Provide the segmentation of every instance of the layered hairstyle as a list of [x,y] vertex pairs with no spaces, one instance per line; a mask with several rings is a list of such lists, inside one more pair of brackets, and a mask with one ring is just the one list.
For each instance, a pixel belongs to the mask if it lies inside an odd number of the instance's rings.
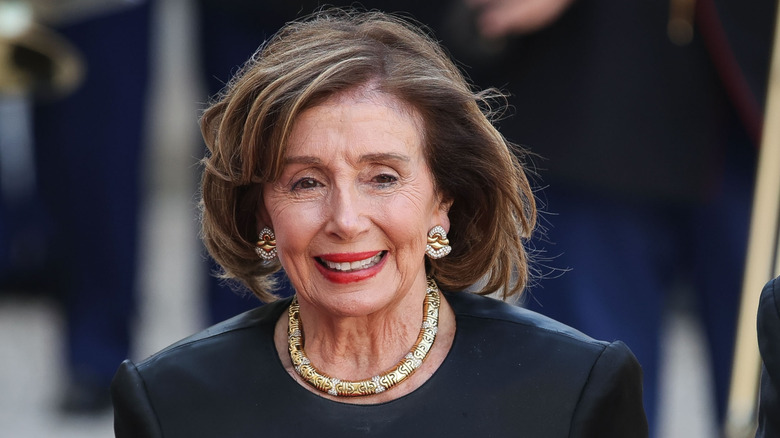
[[407,19],[375,11],[327,9],[286,25],[257,51],[203,113],[200,128],[208,148],[202,180],[202,237],[211,256],[223,267],[222,277],[239,280],[264,302],[274,300],[272,274],[281,268],[278,261],[265,263],[254,253],[259,227],[257,213],[262,203],[262,185],[276,180],[280,176],[291,131],[300,113],[338,94],[368,86],[375,91],[391,95],[413,108],[421,118],[424,155],[432,174],[436,191],[453,205],[449,209],[451,253],[444,258],[426,261],[426,270],[444,290],[462,290],[483,279],[482,295],[500,290],[504,297],[520,293],[528,280],[528,258],[523,244],[533,231],[536,215],[534,197],[520,159],[521,151],[509,144],[493,126],[494,104],[506,101],[494,90],[475,92],[441,47],[422,27]]

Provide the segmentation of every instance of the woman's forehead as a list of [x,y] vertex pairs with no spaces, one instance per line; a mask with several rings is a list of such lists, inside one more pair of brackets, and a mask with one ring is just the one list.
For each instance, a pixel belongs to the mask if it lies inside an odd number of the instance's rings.
[[292,141],[303,133],[302,131],[309,131],[313,128],[332,128],[342,117],[349,117],[353,122],[360,121],[387,121],[395,124],[412,125],[421,139],[424,135],[424,128],[423,119],[418,111],[412,105],[392,94],[378,89],[374,84],[370,83],[365,85],[334,94],[297,114],[294,119],[288,137]]
[[323,105],[335,105],[345,103],[371,103],[389,108],[397,112],[402,115],[415,118],[419,117],[419,113],[415,107],[399,97],[392,93],[381,89],[378,80],[373,80],[363,85],[333,94],[316,106]]
[[419,155],[422,139],[418,118],[414,114],[407,111],[399,111],[396,99],[388,97],[365,99],[360,95],[354,98],[341,96],[308,109],[299,115],[290,134],[285,157],[323,153],[327,150],[345,152],[360,151],[364,153],[387,152],[397,149],[403,150],[410,155]]

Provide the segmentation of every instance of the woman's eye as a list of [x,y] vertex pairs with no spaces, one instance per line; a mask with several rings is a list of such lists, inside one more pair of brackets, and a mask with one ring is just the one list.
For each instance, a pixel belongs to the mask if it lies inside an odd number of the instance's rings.
[[318,187],[320,185],[318,181],[312,178],[304,178],[299,180],[294,184],[292,188],[293,190],[300,189],[309,189]]
[[381,174],[374,177],[373,180],[376,183],[385,185],[387,184],[391,184],[397,181],[398,179],[396,176],[388,174]]

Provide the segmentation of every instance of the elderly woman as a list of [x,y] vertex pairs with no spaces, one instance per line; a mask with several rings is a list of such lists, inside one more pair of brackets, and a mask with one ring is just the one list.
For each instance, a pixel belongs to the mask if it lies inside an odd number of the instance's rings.
[[[489,121],[491,94],[474,93],[437,43],[408,22],[377,12],[330,11],[287,25],[253,57],[202,117],[202,130],[210,151],[202,182],[204,241],[226,276],[240,280],[267,304],[190,337],[137,364],[123,362],[112,385],[117,437],[404,436],[642,437],[648,435],[641,399],[641,369],[625,344],[597,341],[545,317],[482,295],[500,291],[507,297],[520,293],[526,283],[528,266],[523,244],[535,222],[534,196],[515,153]],[[293,298],[277,300],[269,277],[282,267],[296,292]],[[482,279],[479,294],[462,291]]]

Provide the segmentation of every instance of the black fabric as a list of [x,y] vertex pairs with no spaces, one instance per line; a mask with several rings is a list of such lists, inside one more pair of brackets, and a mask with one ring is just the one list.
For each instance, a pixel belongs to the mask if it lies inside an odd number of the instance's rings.
[[761,438],[780,437],[780,276],[768,283],[764,288],[761,295],[758,313],[758,341],[763,363],[763,368],[761,380],[759,414],[759,424],[756,437]]
[[641,400],[641,368],[625,344],[597,341],[541,315],[499,301],[465,293],[444,294],[455,311],[457,328],[451,351],[436,373],[422,387],[394,401],[372,405],[354,405],[327,400],[298,385],[285,371],[273,344],[274,324],[290,302],[286,299],[245,313],[184,340],[136,365],[126,360],[117,373],[112,386],[116,437],[190,437],[365,436],[377,437],[424,436],[536,437],[646,437],[647,427]]

